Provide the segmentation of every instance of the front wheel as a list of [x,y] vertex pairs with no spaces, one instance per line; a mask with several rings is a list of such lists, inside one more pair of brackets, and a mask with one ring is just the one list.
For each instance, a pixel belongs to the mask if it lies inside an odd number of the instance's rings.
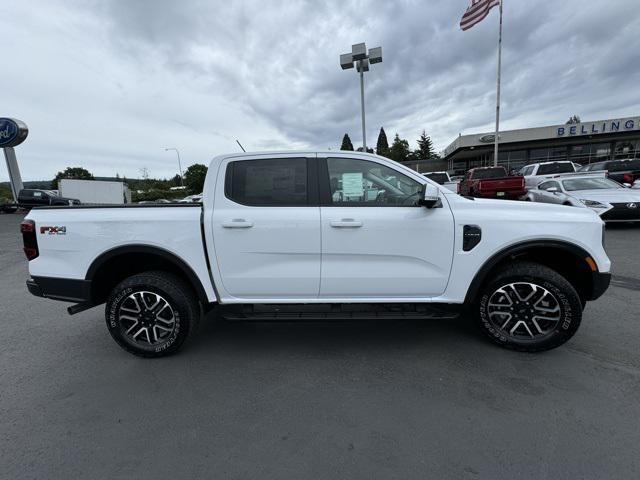
[[571,284],[557,272],[543,265],[529,262],[516,262],[497,273],[485,286],[475,307],[479,324],[484,333],[494,342],[504,347],[516,350],[532,352],[547,350],[560,346],[572,337],[580,325],[582,314],[582,304],[579,296]]
[[106,303],[105,313],[108,330],[115,341],[125,350],[135,355],[148,358],[165,356],[177,352],[196,329],[200,315],[199,304],[191,288],[179,276],[166,272],[147,272],[134,275],[124,280],[113,289]]

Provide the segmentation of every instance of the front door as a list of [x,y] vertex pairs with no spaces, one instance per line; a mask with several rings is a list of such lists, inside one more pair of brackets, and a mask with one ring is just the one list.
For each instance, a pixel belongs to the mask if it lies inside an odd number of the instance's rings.
[[356,159],[337,154],[335,158],[319,159],[322,236],[322,265],[320,297],[328,299],[424,298],[441,295],[446,288],[451,268],[454,245],[454,225],[453,216],[445,199],[440,207],[429,209],[416,205],[422,190],[422,183],[380,161]]
[[267,300],[271,299],[290,300],[318,297],[320,276],[320,214],[317,196],[316,156],[307,158],[298,155],[271,157],[263,156],[227,160],[222,166],[217,181],[213,214],[213,235],[215,251],[215,260],[220,271],[222,284],[228,295],[240,299]]

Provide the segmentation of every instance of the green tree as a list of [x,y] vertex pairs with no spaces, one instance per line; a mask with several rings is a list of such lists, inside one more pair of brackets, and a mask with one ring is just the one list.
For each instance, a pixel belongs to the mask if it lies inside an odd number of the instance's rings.
[[354,149],[353,145],[349,136],[346,132],[345,134],[342,141],[342,144],[339,150],[342,150],[353,151]]
[[180,186],[182,185],[181,180],[181,178],[179,174],[176,174],[175,176],[171,178],[168,182],[171,187],[175,187]]
[[58,190],[59,186],[59,180],[64,179],[75,179],[90,180],[94,180],[94,176],[90,172],[84,168],[80,167],[67,167],[64,171],[58,172],[51,183],[51,189]]
[[437,159],[438,157],[433,147],[432,141],[423,129],[422,133],[417,141],[418,147],[414,152],[416,160],[426,160]]
[[12,203],[13,201],[13,196],[12,192],[10,188],[4,186],[0,186],[0,205],[6,203]]
[[207,172],[207,167],[202,164],[194,164],[189,167],[186,171],[184,175],[185,185],[189,190],[193,194],[197,194],[202,193]]
[[389,157],[389,147],[387,137],[385,132],[383,128],[381,127],[377,140],[376,151],[377,154],[385,157]]
[[408,141],[400,138],[398,134],[396,133],[392,144],[389,150],[389,155],[388,157],[398,162],[405,162],[410,158],[411,152]]

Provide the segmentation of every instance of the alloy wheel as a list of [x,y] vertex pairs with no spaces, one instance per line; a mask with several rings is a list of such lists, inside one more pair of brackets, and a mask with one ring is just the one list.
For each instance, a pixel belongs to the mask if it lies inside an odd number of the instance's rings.
[[125,339],[135,345],[153,346],[163,343],[174,332],[176,325],[176,315],[169,302],[163,297],[155,292],[143,291],[137,291],[126,297],[119,307],[118,318],[121,330]]
[[561,310],[560,303],[553,293],[541,286],[528,282],[513,282],[497,288],[490,297],[486,307],[489,320],[495,328],[512,338],[520,340],[537,340],[552,333],[561,319]]

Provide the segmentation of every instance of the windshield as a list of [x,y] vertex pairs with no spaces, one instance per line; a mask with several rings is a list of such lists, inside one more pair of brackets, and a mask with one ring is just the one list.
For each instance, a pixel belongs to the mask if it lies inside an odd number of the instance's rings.
[[539,166],[537,174],[540,175],[545,175],[558,173],[562,173],[573,172],[575,171],[572,163],[568,162],[559,162],[555,163],[545,164]]
[[445,173],[425,173],[424,175],[428,178],[438,183],[439,184],[443,184],[448,181],[447,174]]
[[607,171],[614,172],[632,170],[640,170],[640,160],[633,160],[631,161],[610,162],[606,167]]
[[507,176],[505,168],[500,167],[490,168],[475,170],[473,174],[472,178],[477,179],[484,179],[499,178]]
[[578,179],[565,180],[562,182],[565,190],[568,191],[589,190],[602,189],[625,188],[613,181],[605,178],[580,178]]

